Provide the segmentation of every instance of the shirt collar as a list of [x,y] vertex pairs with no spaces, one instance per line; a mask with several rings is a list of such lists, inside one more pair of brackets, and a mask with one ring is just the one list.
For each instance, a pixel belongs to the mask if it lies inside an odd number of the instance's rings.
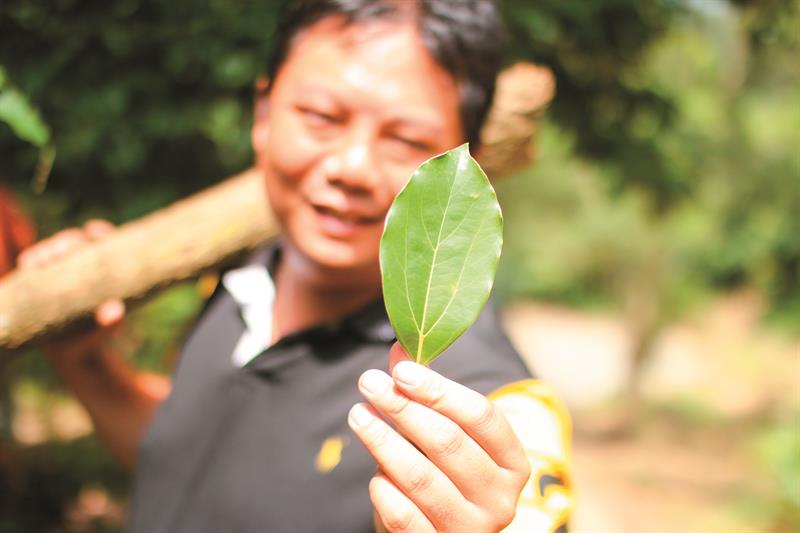
[[392,343],[396,338],[395,334],[387,315],[383,299],[379,298],[358,311],[342,320],[342,324],[343,328],[354,332],[360,335],[366,340],[373,342],[386,343]]
[[[261,345],[260,351],[268,346],[271,339],[271,313],[275,291],[273,277],[281,251],[280,243],[275,241],[266,245],[254,253],[243,267],[228,271],[222,277],[222,284],[239,307],[242,318],[247,328]],[[395,340],[395,334],[388,319],[382,297],[337,322],[323,325],[299,332],[290,338],[302,339],[312,332],[327,331],[344,331],[355,334],[368,342],[390,343]]]

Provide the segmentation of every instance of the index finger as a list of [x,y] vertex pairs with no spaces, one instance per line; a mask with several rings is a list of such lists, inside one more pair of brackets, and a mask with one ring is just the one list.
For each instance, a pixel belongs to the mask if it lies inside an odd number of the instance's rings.
[[90,219],[83,225],[84,231],[91,241],[98,240],[114,232],[116,227],[108,221],[103,219]]
[[477,392],[446,378],[426,367],[410,361],[401,361],[396,364],[393,370],[393,377],[396,384],[408,397],[437,411],[456,423],[476,442],[480,445],[499,466],[511,470],[517,470],[522,462],[527,460],[523,449],[507,420],[492,402]]
[[54,261],[67,253],[83,244],[87,240],[80,230],[75,228],[62,230],[47,238],[35,243],[22,251],[17,258],[17,265],[22,269],[43,266]]

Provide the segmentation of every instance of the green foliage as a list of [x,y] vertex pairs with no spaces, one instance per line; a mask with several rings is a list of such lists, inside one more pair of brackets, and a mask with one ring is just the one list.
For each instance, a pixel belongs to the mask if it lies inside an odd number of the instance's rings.
[[[253,79],[264,70],[278,2],[151,2],[128,0],[109,3],[49,2],[42,0],[9,0],[0,9],[0,62],[43,114],[52,129],[59,156],[48,189],[67,196],[71,216],[100,205],[116,221],[144,212],[127,209],[128,203],[149,204],[138,197],[177,198],[245,167],[251,160],[248,136]],[[558,79],[559,91],[552,112],[558,122],[576,135],[578,150],[623,168],[618,186],[637,180],[666,202],[679,187],[653,152],[652,143],[629,135],[630,125],[651,119],[657,127],[668,122],[672,106],[660,94],[626,83],[625,72],[638,64],[649,43],[665,31],[682,4],[668,1],[538,2],[511,0],[505,2],[512,33],[510,58],[535,60],[552,67]],[[28,176],[37,156],[0,132],[0,174],[16,181]]]
[[[800,170],[796,154],[800,141],[800,92],[796,91],[800,75],[794,63],[800,49],[798,41],[774,39],[749,49],[749,18],[722,2],[703,5],[709,11],[683,15],[641,55],[639,66],[626,70],[625,83],[661,95],[675,104],[674,115],[669,125],[654,130],[652,121],[642,119],[631,131],[653,143],[653,152],[679,179],[688,193],[672,201],[670,209],[659,209],[652,195],[627,176],[622,166],[582,156],[580,135],[553,116],[544,124],[537,149],[541,159],[534,168],[497,186],[506,215],[508,240],[499,285],[506,295],[529,294],[575,302],[612,302],[623,306],[632,292],[656,298],[668,315],[684,308],[707,289],[752,285],[762,290],[783,313],[775,321],[796,329],[800,323],[797,301],[800,290],[800,219],[796,214],[800,199]],[[800,9],[787,16],[800,25]],[[612,184],[626,182],[631,185],[619,190]]]
[[[727,286],[749,283],[763,289],[777,301],[798,294],[800,267],[800,221],[795,214],[800,201],[800,173],[795,150],[800,143],[800,94],[795,90],[800,78],[798,69],[790,67],[790,57],[800,53],[800,46],[776,43],[771,47],[768,62],[755,50],[748,50],[743,18],[730,9],[714,16],[691,20],[673,32],[653,49],[648,68],[639,75],[643,81],[673,95],[682,110],[680,120],[660,138],[663,152],[684,175],[694,177],[693,196],[685,204],[698,210],[697,216],[709,230],[717,233],[709,251],[696,266],[716,285]],[[680,66],[681,76],[674,75]]]
[[194,319],[202,307],[203,299],[195,283],[185,282],[160,293],[132,312],[127,320],[134,342],[135,359],[138,366],[160,372],[170,372],[184,339]]
[[649,1],[621,0],[593,2],[571,2],[518,0],[505,3],[512,36],[512,57],[533,59],[551,68],[557,78],[557,94],[548,114],[565,129],[573,134],[577,153],[614,167],[617,171],[604,176],[617,191],[633,184],[647,191],[658,204],[667,205],[688,193],[685,181],[658,153],[658,134],[672,124],[677,109],[669,96],[637,83],[628,76],[639,67],[649,46],[666,32],[678,17],[687,10],[684,2],[668,0]]
[[427,364],[435,358],[474,322],[489,296],[502,246],[502,217],[495,193],[483,171],[470,155],[467,144],[426,161],[416,170],[390,208],[380,246],[380,253],[384,300],[392,324],[399,340],[408,353],[419,363]]
[[16,89],[10,86],[6,77],[5,71],[0,65],[0,121],[5,122],[13,131],[15,135],[21,139],[41,148],[49,141],[50,131],[37,112],[31,105],[26,97]]
[[[101,210],[105,216],[119,222],[192,192],[248,165],[251,160],[249,144],[250,106],[253,80],[263,70],[277,3],[271,2],[143,2],[134,0],[106,3],[12,1],[0,5],[0,61],[18,86],[40,109],[53,131],[53,140],[60,154],[47,189],[68,199],[68,224],[88,210]],[[15,138],[0,131],[0,175],[20,183],[29,176],[38,154],[22,146]]]
[[774,424],[768,426],[760,432],[755,441],[755,451],[761,466],[765,468],[769,475],[775,482],[774,498],[771,510],[773,523],[777,526],[776,530],[797,531],[800,527],[800,452],[800,416],[795,415],[783,423]]
[[538,139],[538,149],[543,156],[532,169],[498,182],[497,192],[505,214],[507,239],[498,277],[498,293],[501,298],[528,295],[577,305],[625,307],[652,298],[666,316],[673,316],[703,294],[702,274],[693,270],[692,262],[708,245],[709,237],[696,217],[698,211],[675,209],[667,216],[654,216],[641,192],[632,189],[614,196],[604,186],[603,173],[613,172],[608,167],[590,164],[575,157],[573,137],[549,121],[542,124]]

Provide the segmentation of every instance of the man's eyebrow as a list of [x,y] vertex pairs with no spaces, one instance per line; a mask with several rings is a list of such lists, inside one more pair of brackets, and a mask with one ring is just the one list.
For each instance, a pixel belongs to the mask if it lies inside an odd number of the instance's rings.
[[398,116],[399,117],[390,118],[389,122],[393,127],[412,130],[426,133],[427,134],[438,135],[443,134],[444,128],[437,122],[423,118]]
[[310,93],[314,95],[332,100],[338,100],[339,96],[336,91],[332,90],[321,84],[309,82],[301,85],[295,93],[300,96]]

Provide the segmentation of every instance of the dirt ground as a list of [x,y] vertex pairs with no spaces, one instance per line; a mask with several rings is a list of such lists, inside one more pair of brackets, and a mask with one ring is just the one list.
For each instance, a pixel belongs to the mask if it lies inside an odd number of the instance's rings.
[[509,307],[504,316],[508,333],[534,372],[557,387],[574,414],[574,482],[577,498],[572,530],[580,532],[747,532],[772,530],[761,501],[770,494],[770,481],[753,460],[750,433],[764,415],[778,408],[800,412],[800,339],[783,336],[760,325],[762,306],[758,297],[745,291],[718,299],[692,317],[664,329],[655,346],[641,381],[642,400],[634,426],[622,422],[630,420],[630,408],[618,400],[631,372],[630,340],[620,317],[583,312],[528,301]]

